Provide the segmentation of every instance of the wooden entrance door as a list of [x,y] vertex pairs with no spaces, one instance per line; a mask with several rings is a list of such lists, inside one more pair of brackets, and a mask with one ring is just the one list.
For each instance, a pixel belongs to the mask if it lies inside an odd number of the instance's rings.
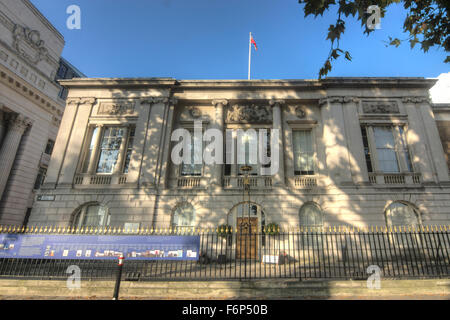
[[239,217],[237,218],[236,253],[236,259],[257,259],[258,237],[257,233],[258,229],[258,218],[254,217]]

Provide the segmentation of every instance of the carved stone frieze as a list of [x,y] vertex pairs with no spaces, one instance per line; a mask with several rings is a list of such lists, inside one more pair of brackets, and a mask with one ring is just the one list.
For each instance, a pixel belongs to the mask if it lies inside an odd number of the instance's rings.
[[247,105],[239,105],[235,104],[227,108],[226,117],[226,122],[229,123],[272,123],[272,108],[267,105],[257,105],[253,104]]
[[399,110],[398,105],[396,101],[363,101],[362,103],[363,111],[364,113],[369,114],[398,114]]
[[135,108],[135,102],[124,101],[122,102],[101,102],[97,113],[100,115],[130,115],[134,113]]
[[13,46],[21,57],[33,64],[36,64],[42,60],[47,57],[48,50],[45,46],[45,42],[40,39],[40,35],[39,31],[35,30],[16,24],[14,28],[13,35]]

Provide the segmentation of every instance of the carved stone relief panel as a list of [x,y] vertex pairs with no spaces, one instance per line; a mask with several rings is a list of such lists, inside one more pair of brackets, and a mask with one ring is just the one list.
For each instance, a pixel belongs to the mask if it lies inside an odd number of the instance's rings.
[[366,114],[396,114],[400,113],[398,105],[396,101],[363,101],[362,104],[363,112]]
[[135,110],[135,102],[127,101],[117,101],[113,102],[101,102],[99,106],[97,114],[100,115],[108,115],[112,116],[123,115],[133,115]]
[[30,28],[21,26],[16,24],[14,28],[13,35],[14,43],[13,41],[13,46],[21,57],[33,64],[36,64],[42,60],[47,57],[48,49],[44,46],[45,42],[40,39],[40,35],[39,31],[35,30],[31,30]]
[[240,105],[236,104],[227,108],[226,115],[226,122],[229,123],[271,123],[273,115],[272,114],[272,108],[268,105],[258,105],[254,104],[246,105]]

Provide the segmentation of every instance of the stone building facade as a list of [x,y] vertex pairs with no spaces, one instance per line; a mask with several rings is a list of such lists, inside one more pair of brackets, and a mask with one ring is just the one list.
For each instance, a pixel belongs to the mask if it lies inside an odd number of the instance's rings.
[[0,224],[22,224],[27,222],[35,196],[35,189],[39,187],[49,163],[52,150],[65,107],[65,101],[58,96],[61,87],[55,80],[60,63],[60,56],[65,43],[63,37],[28,0],[0,0]]
[[[131,228],[212,227],[225,224],[235,227],[243,223],[251,223],[256,229],[274,222],[282,227],[347,225],[366,226],[448,224],[450,217],[450,184],[448,168],[428,92],[436,80],[420,78],[330,78],[323,80],[178,80],[167,78],[147,78],[143,79],[74,79],[60,83],[70,89],[66,108],[47,175],[31,214],[29,225],[83,226],[111,226]],[[281,133],[278,143],[280,169],[273,175],[261,175],[253,168],[246,181],[238,164],[175,165],[170,154],[177,142],[171,140],[172,133],[179,128],[193,130],[195,121],[201,121],[205,129],[214,128],[226,135],[226,130],[249,129],[279,129]],[[233,154],[230,147],[223,147],[223,157]],[[243,192],[244,180],[250,184],[250,192]],[[237,144],[247,142],[233,140]]]

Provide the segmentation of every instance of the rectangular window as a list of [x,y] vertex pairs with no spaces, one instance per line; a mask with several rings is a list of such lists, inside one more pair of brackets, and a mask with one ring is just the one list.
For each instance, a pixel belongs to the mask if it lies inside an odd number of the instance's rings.
[[35,181],[34,188],[36,190],[40,189],[45,179],[46,174],[47,170],[46,168],[42,167],[40,167],[38,173],[38,174]]
[[127,147],[124,164],[124,168],[123,171],[124,173],[128,173],[130,160],[131,160],[131,157],[133,146],[135,134],[135,129],[133,126],[130,130],[128,138]]
[[408,146],[406,142],[404,130],[405,129],[401,126],[398,127],[399,131],[399,145],[399,151],[403,153],[405,158],[407,168],[408,172],[413,172],[413,168],[412,165],[409,151]]
[[202,154],[201,150],[197,150],[194,146],[203,144],[201,136],[199,141],[191,131],[191,144],[188,146],[190,151],[191,158],[190,163],[182,163],[181,168],[181,176],[202,176],[202,170],[203,166],[202,161]]
[[52,140],[48,140],[45,151],[46,154],[51,155],[54,147],[55,142]]
[[118,159],[120,150],[121,143],[124,138],[124,127],[105,127],[105,129],[101,141],[100,146],[99,159],[97,169],[97,173],[112,173],[114,169]]
[[373,172],[372,162],[370,149],[368,140],[367,129],[365,126],[361,126],[362,137],[363,141],[364,151],[366,164],[367,166],[368,172]]
[[297,131],[293,131],[293,139],[294,161],[294,171],[295,175],[314,175],[314,153],[312,141],[312,134],[311,130],[299,130]]
[[[243,176],[244,172],[240,169],[245,166],[249,166],[253,169],[247,174],[252,175],[257,175],[259,171],[258,168],[258,156],[257,151],[258,141],[258,137],[257,133],[253,134],[250,132],[246,132],[241,135],[239,140],[239,134],[238,137],[238,142],[240,145],[238,150],[244,150],[244,164],[239,159],[239,155],[236,160],[242,163],[238,163],[238,174]],[[256,154],[251,154],[254,150]]]
[[379,167],[382,172],[389,173],[399,173],[399,168],[397,156],[395,148],[395,139],[392,131],[393,127],[374,127],[374,135],[377,153],[378,157],[378,161]]

